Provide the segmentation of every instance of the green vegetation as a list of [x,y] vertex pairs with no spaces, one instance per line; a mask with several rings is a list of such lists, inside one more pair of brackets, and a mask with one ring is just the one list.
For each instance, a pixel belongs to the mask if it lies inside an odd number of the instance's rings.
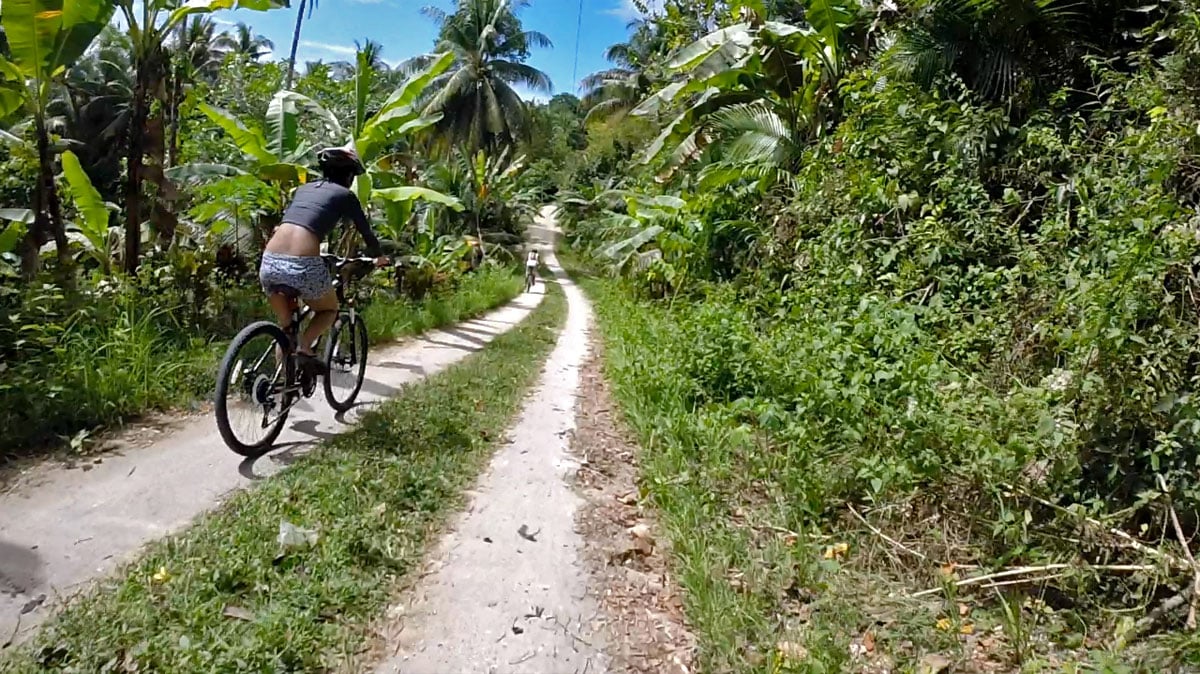
[[[324,671],[357,658],[371,635],[370,626],[393,597],[399,581],[419,562],[424,545],[449,513],[461,505],[461,490],[475,477],[535,379],[566,315],[566,301],[557,284],[548,284],[550,294],[525,321],[461,363],[422,382],[407,386],[397,398],[365,417],[354,430],[319,447],[282,474],[236,496],[182,534],[154,544],[137,563],[70,605],[31,643],[0,661],[0,671],[181,671]],[[283,550],[277,539],[281,520],[318,533],[315,545]]]
[[558,185],[565,224],[574,246],[610,279],[592,282],[617,398],[645,443],[643,485],[663,511],[706,671],[940,671],[939,657],[955,671],[1184,671],[1200,662],[1200,643],[1192,628],[1193,542],[1200,514],[1197,291],[1196,86],[1200,17],[1192,5],[934,0],[896,6],[837,0],[720,3],[668,0],[615,54],[617,68],[590,80],[588,147]]
[[[539,81],[539,73],[523,63],[540,37],[524,30],[512,7],[492,0],[467,0],[440,21],[461,36],[474,34],[476,46],[445,43],[437,54],[394,70],[385,63],[379,43],[363,42],[351,63],[306,63],[293,75],[291,62],[261,62],[269,44],[245,24],[223,33],[213,13],[232,9],[272,11],[286,4],[270,0],[105,2],[20,0],[4,6],[0,49],[0,284],[0,421],[5,429],[0,458],[39,450],[68,440],[79,450],[96,431],[152,410],[178,407],[208,394],[221,345],[245,323],[266,313],[256,275],[260,251],[280,221],[294,188],[313,179],[316,148],[354,142],[369,171],[353,186],[398,267],[376,276],[369,318],[373,339],[388,339],[472,315],[516,294],[522,281],[510,267],[545,181],[526,175],[523,151],[530,126],[524,105],[508,86]],[[485,78],[503,95],[504,133],[487,132],[486,142],[463,144],[442,108],[458,95],[446,89],[450,75],[468,70],[471,49],[487,51],[495,60]],[[493,109],[467,107],[453,112],[462,129],[487,129]],[[351,227],[329,250],[352,255],[361,249]],[[296,35],[317,4],[308,0],[297,7]]]
[[[0,456],[17,454],[56,439],[56,433],[69,437],[73,449],[81,450],[96,427],[112,426],[149,411],[176,408],[210,397],[225,342],[250,321],[267,318],[269,311],[257,287],[224,289],[201,304],[169,304],[165,294],[158,299],[162,308],[153,308],[127,288],[114,287],[88,307],[70,311],[62,294],[30,294],[24,298],[31,304],[9,315],[20,316],[37,310],[43,332],[25,329],[13,337],[23,351],[5,371],[5,380],[0,385],[0,422],[7,430],[0,444]],[[509,268],[488,268],[443,285],[420,300],[385,299],[385,290],[375,292],[379,299],[366,305],[365,315],[372,342],[384,342],[475,317],[517,296],[522,288],[522,278]]]

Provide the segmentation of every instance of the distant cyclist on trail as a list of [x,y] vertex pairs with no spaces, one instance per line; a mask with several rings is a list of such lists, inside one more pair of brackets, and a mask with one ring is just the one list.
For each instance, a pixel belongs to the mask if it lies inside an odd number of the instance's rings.
[[366,172],[352,145],[321,150],[317,159],[324,179],[299,186],[265,249],[260,270],[260,281],[281,328],[287,331],[292,317],[291,300],[284,288],[297,295],[314,311],[313,316],[298,345],[291,345],[306,364],[321,367],[312,350],[314,342],[334,323],[339,305],[329,270],[320,255],[320,244],[344,218],[353,222],[379,267],[389,265],[389,258],[381,256],[379,240],[372,230],[358,197],[349,189],[355,177]]
[[527,289],[532,287],[535,279],[537,269],[540,263],[538,250],[535,247],[528,252],[525,264],[526,266],[526,285]]

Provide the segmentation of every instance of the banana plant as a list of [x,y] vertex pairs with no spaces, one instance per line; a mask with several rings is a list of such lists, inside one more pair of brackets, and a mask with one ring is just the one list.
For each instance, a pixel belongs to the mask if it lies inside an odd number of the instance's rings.
[[862,12],[855,0],[805,0],[806,26],[765,20],[758,2],[737,3],[744,21],[709,33],[676,53],[667,65],[676,80],[640,103],[631,114],[642,116],[674,115],[641,157],[643,164],[662,159],[666,170],[660,178],[666,181],[678,166],[706,154],[711,164],[700,177],[708,189],[741,178],[770,182],[787,181],[802,148],[839,114],[836,86],[847,60],[847,29]]
[[[142,210],[142,184],[145,179],[157,180],[164,175],[161,169],[166,160],[163,134],[149,133],[154,99],[166,104],[162,97],[168,88],[163,85],[168,72],[167,37],[190,16],[224,10],[241,9],[260,11],[286,6],[286,0],[139,0],[116,0],[115,5],[119,9],[130,40],[135,73],[133,94],[130,106],[130,127],[125,186],[126,245],[125,262],[128,271],[136,271],[140,257]],[[110,1],[103,3],[110,7],[115,3]],[[147,154],[151,161],[146,163]]]
[[464,206],[457,198],[430,188],[409,185],[415,177],[412,160],[403,145],[409,137],[438,123],[442,113],[424,115],[418,103],[430,82],[447,70],[454,60],[453,55],[448,53],[436,56],[428,66],[408,79],[389,95],[375,114],[367,116],[376,71],[368,50],[362,48],[357,55],[355,81],[355,117],[352,140],[368,172],[356,179],[354,189],[363,205],[380,202],[386,219],[382,231],[385,237],[398,241],[412,219],[418,200],[461,212]]
[[24,112],[32,118],[39,169],[32,223],[25,236],[22,257],[23,272],[29,277],[36,271],[41,247],[53,239],[61,267],[68,268],[70,259],[60,200],[55,184],[53,147],[46,123],[52,83],[76,62],[109,21],[114,11],[112,3],[105,0],[5,0],[0,21],[8,43],[11,60],[0,59],[0,120],[11,120],[16,113]]
[[[370,204],[376,184],[382,187],[396,187],[406,176],[398,175],[395,170],[409,163],[404,152],[388,152],[412,135],[436,124],[441,118],[441,113],[424,115],[416,104],[431,81],[446,70],[453,61],[453,54],[441,54],[426,69],[415,74],[389,95],[377,112],[368,117],[369,96],[376,73],[368,53],[364,50],[359,50],[355,78],[355,124],[353,130],[353,141],[360,158],[367,168],[367,173],[356,181],[355,190],[363,204]],[[380,198],[393,202],[418,195],[390,193]]]
[[0,255],[8,254],[15,250],[25,235],[29,224],[33,222],[34,216],[32,209],[0,208],[0,219],[7,223],[0,231]]
[[271,188],[276,194],[270,201],[276,206],[261,224],[268,229],[276,223],[281,215],[280,205],[286,203],[288,192],[309,180],[310,172],[307,163],[313,147],[301,137],[300,118],[315,120],[321,125],[322,136],[337,138],[345,132],[337,118],[313,100],[296,92],[280,91],[270,101],[266,115],[260,126],[252,126],[225,111],[205,103],[198,105],[201,112],[226,134],[243,156],[245,168],[231,164],[196,163],[170,168],[164,173],[172,180],[194,182],[216,178],[244,180],[248,178]]
[[69,229],[68,236],[81,244],[84,253],[96,261],[106,275],[112,271],[114,254],[120,243],[120,230],[110,227],[110,214],[118,209],[115,205],[105,202],[89,178],[76,155],[70,151],[65,151],[62,156],[63,173],[67,180],[79,217],[78,221]]

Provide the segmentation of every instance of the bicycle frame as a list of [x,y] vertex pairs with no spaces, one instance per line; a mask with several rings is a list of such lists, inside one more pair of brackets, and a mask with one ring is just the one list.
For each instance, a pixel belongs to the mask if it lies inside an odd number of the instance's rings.
[[[302,324],[315,313],[306,305],[301,308],[300,299],[291,299],[292,310],[290,323],[286,331],[293,349],[285,355],[286,360],[291,361],[292,379],[284,383],[278,393],[284,398],[277,414],[285,414],[302,396],[293,394],[302,393],[304,386],[299,370],[295,365],[296,357],[295,347],[299,342]],[[343,265],[353,261],[327,255],[323,257],[335,273],[333,285],[339,304],[338,321],[347,318],[353,322],[357,317],[356,301],[354,296],[347,297],[345,291],[347,284],[342,280]],[[285,365],[281,363],[277,368],[274,377],[276,381],[284,374],[278,370]],[[264,413],[264,426],[269,425],[267,417]],[[263,354],[262,359],[266,358],[267,354]],[[261,358],[257,365],[261,365]]]

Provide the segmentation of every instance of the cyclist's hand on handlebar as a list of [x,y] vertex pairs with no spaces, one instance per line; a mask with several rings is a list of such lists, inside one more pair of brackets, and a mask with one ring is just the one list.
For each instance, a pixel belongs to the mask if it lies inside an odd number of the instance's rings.
[[392,261],[389,257],[383,256],[375,258],[374,262],[375,266],[380,268],[385,267],[391,265]]

